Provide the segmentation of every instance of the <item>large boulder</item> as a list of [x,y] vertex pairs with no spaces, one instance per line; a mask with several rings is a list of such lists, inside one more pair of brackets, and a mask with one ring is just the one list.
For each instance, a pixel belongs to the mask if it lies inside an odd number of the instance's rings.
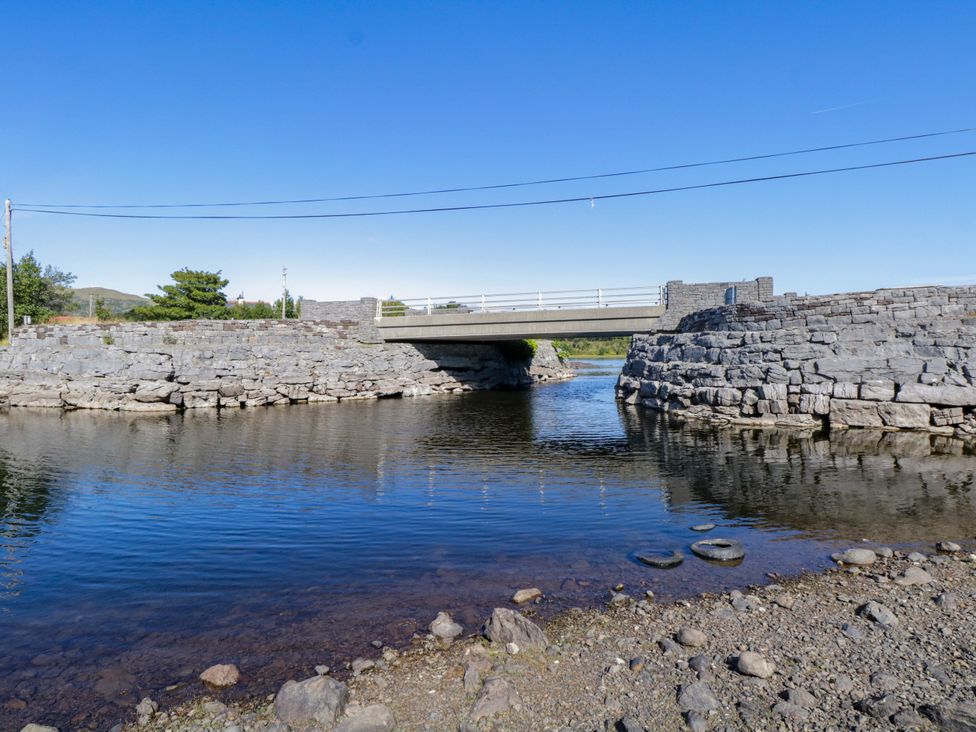
[[332,726],[343,713],[348,701],[349,693],[346,685],[328,676],[316,676],[302,681],[288,681],[280,689],[275,700],[275,714],[280,721],[293,725],[316,723]]
[[544,650],[550,644],[541,628],[514,610],[506,608],[495,608],[491,615],[484,625],[483,633],[492,643],[504,645],[510,643],[515,643],[522,649],[539,649]]

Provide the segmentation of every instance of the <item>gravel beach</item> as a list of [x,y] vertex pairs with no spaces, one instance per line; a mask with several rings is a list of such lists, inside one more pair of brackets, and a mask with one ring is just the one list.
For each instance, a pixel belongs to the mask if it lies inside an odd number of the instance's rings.
[[125,730],[188,732],[285,732],[289,730],[385,731],[390,730],[554,730],[837,730],[912,729],[976,730],[973,670],[976,665],[976,556],[968,548],[948,543],[910,554],[867,545],[836,555],[837,569],[732,592],[659,606],[649,597],[630,596],[626,587],[610,589],[605,611],[568,611],[541,627],[533,621],[536,598],[521,606],[501,602],[483,628],[462,628],[440,616],[433,629],[442,636],[417,637],[408,649],[377,648],[374,657],[357,659],[334,680],[325,668],[302,670],[277,695],[226,706],[215,688],[192,704],[161,710],[149,699]]

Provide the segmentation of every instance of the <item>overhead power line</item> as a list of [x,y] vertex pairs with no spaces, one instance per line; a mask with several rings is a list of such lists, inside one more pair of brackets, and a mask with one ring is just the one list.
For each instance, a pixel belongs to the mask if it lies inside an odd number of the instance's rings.
[[252,215],[184,214],[134,214],[17,207],[13,210],[36,213],[75,216],[124,219],[215,220],[261,220],[350,218],[413,214],[525,207],[648,196],[666,193],[714,188],[745,184],[882,168],[975,156],[976,150],[956,153],[869,164],[755,177],[631,192],[513,202],[356,212]]
[[314,198],[202,203],[161,204],[20,204],[24,206],[52,209],[76,209],[189,208],[262,206],[272,205],[301,204],[379,199],[494,190],[612,178],[770,159],[807,154],[925,139],[976,132],[976,127],[957,129],[825,146],[746,156],[613,172],[464,187],[453,187],[415,191],[360,195],[345,195]]

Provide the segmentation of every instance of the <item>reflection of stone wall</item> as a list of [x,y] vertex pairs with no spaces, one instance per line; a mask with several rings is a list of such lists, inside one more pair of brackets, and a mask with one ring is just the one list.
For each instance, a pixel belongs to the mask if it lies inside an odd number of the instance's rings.
[[888,429],[923,429],[976,437],[976,288],[925,287],[818,297],[796,298],[710,309],[683,318],[678,335],[636,336],[618,385],[619,398],[664,411],[679,410],[691,416],[741,423],[844,427],[872,427]]
[[169,323],[134,323],[69,326],[38,326],[18,329],[10,347],[0,349],[0,398],[13,406],[102,409],[134,411],[174,411],[181,408],[238,407],[421,395],[518,385],[572,375],[555,356],[551,342],[540,342],[535,359],[514,358],[504,344],[384,344],[360,336],[359,324],[316,321],[186,321]]
[[665,419],[634,411],[626,417],[632,445],[657,450],[669,504],[676,509],[717,503],[728,519],[756,521],[770,527],[788,527],[817,536],[859,537],[889,542],[969,537],[976,522],[976,452],[959,439],[924,433],[859,430],[832,432],[829,437],[791,430],[764,430],[736,427],[721,430],[687,425],[680,429],[668,428]]

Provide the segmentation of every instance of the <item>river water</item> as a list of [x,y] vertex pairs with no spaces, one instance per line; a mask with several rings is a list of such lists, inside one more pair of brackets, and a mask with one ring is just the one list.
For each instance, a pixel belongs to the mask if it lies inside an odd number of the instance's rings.
[[[285,679],[310,675],[315,664],[341,665],[355,656],[378,656],[370,640],[403,646],[441,610],[450,610],[469,632],[519,587],[537,586],[547,594],[542,614],[604,601],[608,585],[622,582],[635,594],[651,588],[661,600],[766,581],[766,575],[822,568],[835,548],[863,538],[893,545],[968,537],[976,520],[976,458],[958,442],[938,437],[861,431],[810,438],[786,432],[685,427],[614,401],[613,386],[621,362],[602,362],[571,381],[518,391],[160,416],[16,410],[0,415],[0,729],[16,729],[30,719],[69,729],[109,729],[145,694],[167,706],[202,691],[196,676],[214,662],[238,663],[244,681],[225,696],[272,692]],[[640,550],[682,549],[700,537],[688,527],[708,521],[719,525],[710,535],[740,539],[748,554],[738,566],[719,566],[692,557],[674,570],[653,570],[633,560]]]

